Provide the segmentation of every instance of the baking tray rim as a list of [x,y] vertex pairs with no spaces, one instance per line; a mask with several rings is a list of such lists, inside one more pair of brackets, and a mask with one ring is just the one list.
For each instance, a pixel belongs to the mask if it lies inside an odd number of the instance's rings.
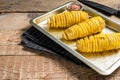
[[[78,59],[86,64],[97,72],[102,75],[109,75],[114,71],[120,66],[119,63],[120,65],[120,59],[118,60],[111,66],[106,70],[103,70],[91,63],[89,60],[79,53],[69,48],[66,44],[61,41],[57,39],[46,31],[36,24],[34,21],[36,18],[44,17],[46,15],[58,9],[59,8],[64,8],[62,7],[72,3],[73,2],[75,1],[70,1],[66,3],[53,9],[46,13],[42,15],[36,17],[30,20],[30,24],[31,24],[37,29],[45,35],[51,39],[59,45],[65,49],[69,52],[74,56],[78,58]],[[103,14],[101,15],[107,17],[108,20],[112,21],[112,20]],[[114,23],[116,23],[118,26],[118,24],[115,20]],[[87,6],[81,3],[79,4],[81,4],[85,6]],[[89,7],[92,11],[93,9]],[[101,16],[100,13],[99,15]]]

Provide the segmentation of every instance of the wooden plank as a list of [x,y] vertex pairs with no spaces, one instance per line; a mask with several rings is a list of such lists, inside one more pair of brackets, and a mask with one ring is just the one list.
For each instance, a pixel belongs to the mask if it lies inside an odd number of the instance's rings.
[[33,80],[65,80],[94,80],[112,80],[114,77],[114,80],[119,80],[120,78],[120,73],[119,75],[120,70],[119,68],[116,72],[109,76],[102,76],[97,73],[91,69],[87,67],[81,66],[83,65],[78,65],[74,64],[67,60],[63,58],[56,56],[49,56],[45,55],[47,56],[1,56],[0,59],[0,79],[11,80],[24,80],[28,79]]
[[29,28],[30,26],[31,28],[30,22],[29,24],[30,19],[31,19],[38,16],[39,15],[44,14],[42,13],[3,13],[1,14],[0,15],[0,30],[25,30]]
[[5,46],[10,45],[15,45],[19,44],[21,40],[21,36],[23,32],[24,31],[14,31],[16,30],[12,31],[6,31],[2,30],[4,31],[0,31],[0,39],[1,37],[0,42],[0,46],[3,46],[7,45]]
[[25,55],[23,56],[27,55],[25,56],[30,55],[34,55],[45,54],[41,51],[38,51],[34,50],[24,47],[21,45],[20,44],[20,43],[22,39],[21,34],[22,36],[23,31],[17,31],[13,30],[9,31],[3,30],[4,31],[0,31],[0,39],[1,37],[0,42],[0,56],[6,56],[10,55],[13,56],[11,55],[16,56],[21,55],[19,56]]
[[[44,56],[45,53],[44,52],[31,49],[27,48],[28,47],[24,47],[21,45],[4,45],[0,46],[0,56],[24,56],[37,55],[35,56],[43,54]],[[48,54],[50,54],[49,52]]]
[[46,0],[48,1],[44,0],[11,0],[13,1],[7,0],[0,0],[0,12],[45,12],[50,10],[65,3],[69,1],[77,1],[75,0],[53,0],[55,1],[51,0]]
[[[76,0],[53,0],[55,1],[51,0],[46,0],[48,1],[44,0],[28,0],[30,1],[26,0],[11,0],[13,1],[7,0],[0,0],[0,12],[46,12],[50,10],[63,4],[70,1],[78,1]],[[106,5],[110,7],[112,7],[116,9],[118,9],[118,3],[120,3],[120,0],[106,0],[108,1],[102,0],[90,0],[93,1]]]

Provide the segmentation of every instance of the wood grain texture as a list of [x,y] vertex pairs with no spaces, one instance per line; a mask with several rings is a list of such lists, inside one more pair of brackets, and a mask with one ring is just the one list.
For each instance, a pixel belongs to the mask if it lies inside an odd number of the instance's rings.
[[13,1],[9,0],[1,0],[0,3],[0,12],[46,12],[52,9],[65,3],[69,1],[76,1],[74,0],[46,0],[48,1],[44,0],[11,0]]
[[24,47],[20,45],[19,46],[21,39],[21,35],[24,31],[25,30],[21,30],[17,29],[19,30],[0,30],[0,67],[0,79],[17,80],[119,80],[120,78],[120,74],[119,76],[120,70],[120,68],[117,69],[112,75],[108,76],[102,76],[97,73],[93,70],[81,65],[77,65],[59,56],[48,53],[43,52],[30,49]]
[[1,13],[0,16],[0,30],[8,30],[6,31],[13,30],[25,30],[31,27],[30,23],[29,22],[31,19],[37,17],[38,15],[42,15],[44,13]]
[[[13,1],[9,0],[0,0],[0,12],[24,12],[22,13],[27,12],[46,12],[52,9],[65,3],[71,1],[78,1],[76,0],[46,0],[48,1],[44,0],[11,0]],[[120,2],[120,0],[106,0],[108,1],[104,0],[90,0],[93,1],[106,5],[110,7],[112,7],[116,9],[118,9],[118,5]]]
[[3,80],[35,80],[114,80],[112,79],[119,80],[120,78],[120,74],[119,76],[120,69],[119,69],[113,74],[109,76],[102,76],[97,73],[91,69],[87,67],[81,65],[77,65],[61,57],[50,55],[41,55],[37,56],[1,56],[0,59],[0,79]]
[[[24,46],[19,45],[22,38],[21,39],[21,34],[32,25],[29,24],[29,20],[50,10],[71,0],[0,0],[0,45],[0,80],[120,80],[120,68],[119,68],[112,74],[108,76],[102,76],[97,73],[93,70],[89,68],[82,65],[77,65],[64,58],[54,54],[47,53],[40,51],[38,51],[23,47]],[[120,2],[120,0],[91,0],[117,9],[117,6]],[[112,15],[112,19],[119,21],[119,19],[113,16]],[[11,13],[5,13],[6,12],[13,12]],[[3,13],[1,13],[1,12],[5,12]],[[75,1],[77,0],[72,0]],[[36,12],[34,13],[31,12]]]

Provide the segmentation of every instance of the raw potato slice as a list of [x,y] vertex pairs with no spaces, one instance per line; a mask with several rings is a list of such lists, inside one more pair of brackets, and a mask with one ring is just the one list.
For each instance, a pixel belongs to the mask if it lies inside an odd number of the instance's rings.
[[110,50],[116,49],[120,48],[120,33],[111,33],[107,34],[102,34],[96,35],[92,35],[88,37],[83,38],[77,41],[77,49],[81,52],[100,52]]
[[84,37],[89,36],[89,35],[97,33],[102,31],[102,30],[105,26],[105,21],[99,16],[95,17],[94,17],[80,23],[72,26],[66,29],[63,33],[64,36],[62,37],[67,40],[72,40]]
[[83,11],[68,11],[55,15],[51,17],[50,18],[48,24],[49,27],[54,27],[58,28],[59,27],[63,28],[72,26],[73,25],[81,22],[88,19],[89,17],[87,12]]

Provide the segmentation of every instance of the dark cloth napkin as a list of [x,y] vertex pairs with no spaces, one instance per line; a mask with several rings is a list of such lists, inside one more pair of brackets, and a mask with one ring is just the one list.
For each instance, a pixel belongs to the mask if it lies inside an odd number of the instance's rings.
[[48,37],[38,30],[36,28],[32,27],[31,28],[27,30],[27,31],[22,34],[23,40],[21,42],[22,45],[28,47],[32,49],[34,49],[47,52],[49,53],[56,54],[56,53],[74,62],[78,64],[85,64],[83,63],[77,58],[70,53],[62,47],[56,43]]

